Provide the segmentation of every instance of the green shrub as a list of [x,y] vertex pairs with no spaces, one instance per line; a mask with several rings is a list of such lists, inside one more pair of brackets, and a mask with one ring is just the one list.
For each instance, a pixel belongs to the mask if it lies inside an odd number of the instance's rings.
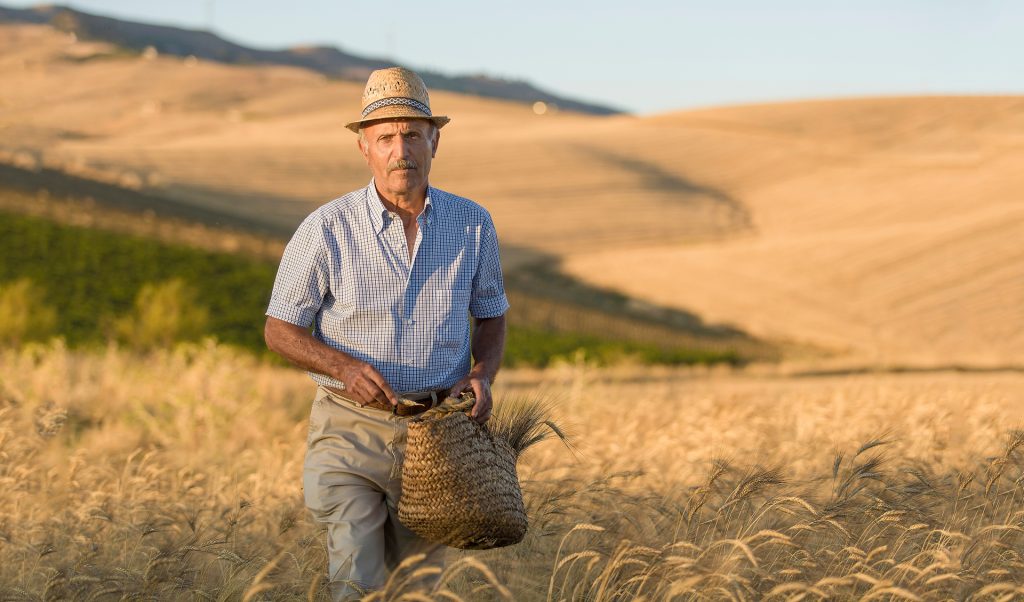
[[209,311],[199,303],[196,290],[178,277],[162,282],[145,284],[138,293],[132,313],[116,320],[115,329],[119,341],[137,349],[151,349],[157,347],[167,347],[179,341],[194,341],[208,335]]
[[724,348],[720,350],[701,348],[663,348],[654,344],[612,340],[581,333],[552,332],[530,327],[512,324],[509,329],[506,345],[506,362],[511,365],[546,366],[556,360],[572,359],[580,351],[590,362],[603,365],[612,364],[626,360],[644,364],[690,365],[726,363],[736,365],[743,361],[735,350]]
[[56,311],[49,303],[44,291],[29,278],[22,277],[12,281],[0,284],[0,345],[9,346],[17,346],[29,341],[45,340],[54,334],[56,322]]
[[40,218],[0,213],[0,282],[28,277],[37,283],[56,312],[55,330],[72,346],[102,342],[119,335],[117,326],[124,316],[140,317],[134,307],[145,286],[177,279],[200,300],[207,313],[207,334],[221,341],[259,352],[264,350],[262,329],[265,311],[277,266],[271,261],[163,243],[142,237],[87,228],[61,225]]
[[[264,316],[277,268],[276,261],[221,252],[212,252],[116,232],[56,224],[44,219],[0,212],[0,282],[30,278],[34,285],[12,292],[11,307],[33,308],[30,315],[24,310],[2,309],[0,332],[18,333],[0,339],[15,343],[59,333],[72,346],[102,342],[114,338],[143,349],[206,336],[268,356],[263,339]],[[539,323],[511,323],[505,357],[509,365],[545,366],[556,360],[573,357],[581,349],[589,362],[607,364],[625,360],[641,363],[686,364],[741,362],[736,350],[664,345],[664,341],[630,342],[598,335],[573,332],[552,332]]]

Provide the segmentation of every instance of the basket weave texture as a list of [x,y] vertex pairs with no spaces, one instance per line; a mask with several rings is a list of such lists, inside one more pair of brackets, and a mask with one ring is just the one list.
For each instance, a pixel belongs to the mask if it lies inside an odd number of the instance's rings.
[[516,470],[516,455],[505,441],[490,434],[487,429],[470,419],[464,412],[457,411],[448,414],[425,413],[423,418],[409,421],[407,445],[402,471],[402,494],[399,501],[399,520],[408,528],[426,539],[461,549],[486,549],[511,545],[521,541],[527,532],[527,518]]

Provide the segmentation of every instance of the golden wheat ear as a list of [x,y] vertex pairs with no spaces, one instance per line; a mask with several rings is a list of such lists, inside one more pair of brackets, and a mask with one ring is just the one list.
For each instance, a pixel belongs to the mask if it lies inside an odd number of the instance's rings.
[[503,399],[497,402],[493,413],[486,427],[492,435],[505,441],[515,453],[517,457],[530,447],[548,438],[553,434],[558,437],[567,448],[575,453],[575,448],[567,432],[551,419],[555,405],[553,401],[516,397],[508,399]]

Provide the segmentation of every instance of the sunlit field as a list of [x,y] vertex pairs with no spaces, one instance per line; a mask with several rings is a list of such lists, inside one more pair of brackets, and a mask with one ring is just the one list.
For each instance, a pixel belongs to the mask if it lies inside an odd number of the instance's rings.
[[[438,91],[430,96],[437,113],[454,116],[430,175],[431,184],[479,201],[495,216],[512,310],[498,398],[550,402],[571,444],[549,439],[529,450],[518,465],[531,527],[521,545],[483,552],[451,551],[440,575],[410,559],[371,600],[562,601],[703,600],[1024,600],[1024,203],[1024,96],[922,96],[799,101],[608,117],[553,110],[542,115],[523,103]],[[360,96],[363,85],[296,68],[258,64],[234,65],[149,51],[138,53],[44,24],[0,25],[0,434],[0,600],[328,600],[324,535],[303,508],[301,473],[313,383],[266,352],[259,328],[284,242],[305,215],[333,197],[366,185],[370,175],[341,114]],[[436,589],[423,590],[421,577],[438,577]]]
[[[712,370],[591,366],[581,359],[540,371],[504,371],[498,396],[544,397],[557,403],[559,422],[574,434],[575,452],[552,440],[529,451],[519,466],[532,526],[522,545],[486,552],[451,552],[437,592],[427,593],[406,584],[419,570],[412,562],[375,599],[556,600],[768,599],[1005,600],[1024,595],[1024,477],[1020,455],[1024,434],[1014,430],[1024,405],[1024,376],[1013,373],[884,375],[796,378]],[[306,419],[313,386],[305,375],[208,342],[145,355],[113,348],[69,351],[58,342],[0,353],[0,600],[126,599],[264,600],[327,599],[321,534],[305,515],[300,488]]]

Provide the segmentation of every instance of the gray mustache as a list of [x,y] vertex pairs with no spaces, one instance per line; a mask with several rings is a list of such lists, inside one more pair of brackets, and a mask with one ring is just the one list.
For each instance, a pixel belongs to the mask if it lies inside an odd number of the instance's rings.
[[388,173],[398,169],[418,169],[417,165],[414,161],[408,160],[403,160],[402,159],[393,161],[388,164],[387,169]]

